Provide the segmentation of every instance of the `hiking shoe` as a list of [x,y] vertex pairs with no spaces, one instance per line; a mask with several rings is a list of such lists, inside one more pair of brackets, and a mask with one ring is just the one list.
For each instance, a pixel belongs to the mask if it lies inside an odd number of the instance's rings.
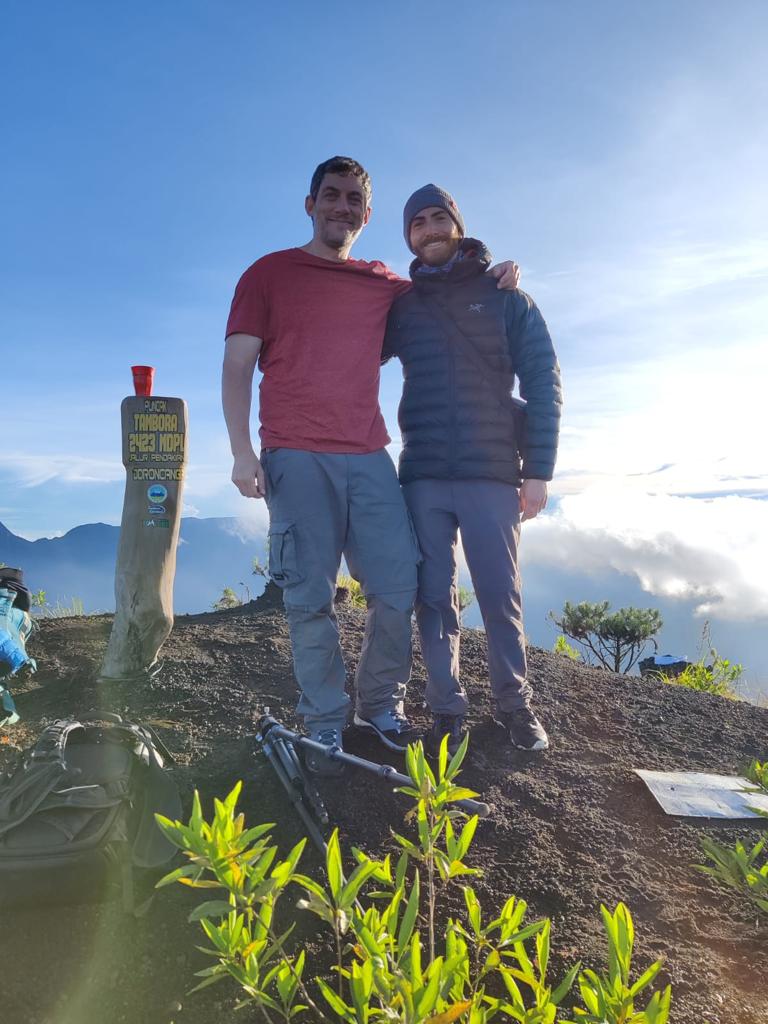
[[499,712],[498,717],[501,723],[505,728],[512,744],[520,749],[529,750],[546,750],[549,746],[548,737],[543,727],[531,709],[527,705],[509,712]]
[[404,752],[410,744],[417,742],[421,737],[420,732],[410,724],[403,714],[393,709],[374,716],[365,717],[359,712],[355,712],[353,721],[355,726],[364,730],[373,732],[385,746],[394,751]]
[[11,693],[0,684],[0,727],[10,726],[16,724],[20,719]]
[[[318,751],[305,749],[304,754],[305,765],[308,771],[315,775],[331,777],[341,775],[344,767],[343,763],[332,759]],[[309,738],[315,742],[323,745],[331,750],[342,750],[342,741],[341,730],[333,727],[319,727],[311,730]]]
[[435,714],[432,725],[426,736],[426,744],[431,753],[435,755],[439,753],[441,742],[444,736],[448,736],[447,750],[450,757],[454,756],[458,750],[464,738],[463,725],[463,715]]

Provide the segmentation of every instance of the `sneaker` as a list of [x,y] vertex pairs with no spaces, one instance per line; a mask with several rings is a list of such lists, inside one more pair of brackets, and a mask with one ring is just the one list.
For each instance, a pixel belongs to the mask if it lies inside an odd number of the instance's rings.
[[498,717],[501,723],[505,728],[512,744],[520,749],[529,750],[546,750],[549,746],[548,737],[543,727],[529,706],[523,706],[518,709],[508,712],[499,712]]
[[367,717],[356,711],[354,715],[354,725],[361,729],[375,733],[383,744],[390,749],[395,751],[404,752],[408,746],[422,738],[420,732],[410,724],[403,714],[397,711],[391,710],[377,715]]
[[[304,759],[307,770],[313,774],[321,776],[338,776],[343,773],[344,764],[332,759],[317,751],[304,748]],[[311,730],[309,738],[315,742],[334,750],[342,751],[342,738],[340,729],[332,727],[319,727]]]
[[448,739],[447,749],[450,757],[454,756],[458,750],[464,738],[463,725],[463,716],[447,714],[434,714],[433,723],[426,737],[426,743],[431,753],[435,755],[439,753],[442,738],[447,735]]

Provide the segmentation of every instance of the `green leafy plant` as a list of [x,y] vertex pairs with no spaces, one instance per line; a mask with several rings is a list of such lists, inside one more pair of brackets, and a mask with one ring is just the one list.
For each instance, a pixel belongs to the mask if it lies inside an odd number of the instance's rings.
[[710,693],[730,699],[739,699],[734,687],[743,673],[743,667],[739,664],[733,664],[726,659],[721,658],[713,649],[713,661],[709,664],[699,661],[687,666],[683,671],[673,678],[665,679],[669,683],[682,685],[698,691]]
[[[284,946],[294,926],[281,935],[275,931],[274,914],[279,900],[295,877],[297,864],[306,842],[302,840],[292,849],[285,860],[277,860],[278,848],[271,844],[269,831],[274,825],[262,824],[247,830],[243,815],[234,813],[242,784],[238,783],[224,800],[215,800],[213,820],[204,821],[198,792],[194,795],[192,813],[187,825],[156,815],[159,827],[184,854],[187,863],[167,875],[158,883],[158,887],[177,882],[195,888],[217,891],[217,898],[205,901],[192,911],[188,920],[198,921],[210,944],[201,950],[216,960],[215,964],[196,973],[202,979],[193,992],[231,976],[248,997],[238,1005],[257,1004],[266,1020],[270,1021],[269,1010],[277,1011],[284,1021],[288,1021],[307,1006],[315,1006],[303,982],[305,959],[303,951],[294,957]],[[305,1003],[296,1002],[298,993],[304,997]]]
[[80,616],[85,614],[83,599],[73,597],[68,605],[58,601],[54,605],[48,602],[44,591],[39,591],[32,595],[32,607],[37,609],[36,616],[40,618],[53,619]]
[[242,605],[242,600],[231,587],[224,587],[221,596],[213,603],[212,607],[215,611],[231,609]]
[[464,612],[474,601],[475,597],[474,591],[464,586],[458,586],[458,593],[459,615],[460,622]]
[[741,841],[737,841],[733,847],[727,847],[704,836],[701,846],[710,864],[695,865],[699,870],[747,898],[755,907],[763,912],[768,914],[768,858],[763,858],[763,864],[758,863],[765,844],[765,839],[761,839],[749,850]]
[[[344,1021],[350,1024],[450,1024],[455,1021],[478,1024],[511,1019],[519,1024],[555,1024],[560,1005],[573,986],[581,965],[575,964],[557,986],[548,981],[551,924],[548,918],[526,923],[526,902],[510,896],[496,916],[485,918],[475,890],[463,881],[479,872],[465,863],[479,822],[456,807],[456,801],[476,794],[456,782],[467,743],[449,760],[445,738],[438,754],[437,773],[427,763],[421,743],[410,747],[406,759],[410,784],[401,788],[415,803],[406,820],[414,825],[413,837],[392,833],[400,851],[395,865],[389,854],[380,861],[353,847],[351,869],[346,868],[337,830],[327,842],[324,883],[297,872],[304,840],[281,861],[266,824],[249,829],[235,809],[241,786],[239,782],[224,801],[216,800],[213,820],[205,822],[197,793],[188,825],[157,817],[163,832],[181,849],[187,862],[161,881],[212,890],[211,897],[190,913],[190,921],[199,922],[210,944],[203,950],[216,962],[198,973],[201,987],[231,977],[239,984],[247,1003],[255,1005],[266,1022],[289,1021],[309,1010],[313,1020]],[[576,1012],[579,1021],[604,1020],[590,1015],[592,1006],[634,1007],[634,997],[653,981],[658,963],[629,986],[633,922],[621,903],[613,916],[603,911],[609,933],[609,970],[606,980],[585,970],[580,983],[587,1010]],[[335,977],[305,978],[306,959],[289,945],[294,925],[279,935],[275,928],[275,907],[289,889],[300,889],[299,909],[312,913],[328,927],[335,945]],[[605,1016],[613,1024],[665,1024],[669,989],[653,996],[645,1010],[632,1016]],[[462,883],[464,911],[438,927],[436,912],[438,888]]]
[[366,608],[367,604],[366,599],[359,582],[351,576],[347,574],[339,574],[336,581],[337,587],[346,593],[346,598],[353,607]]
[[753,760],[746,770],[745,775],[748,780],[754,783],[758,790],[768,794],[768,761],[762,763],[758,760]]
[[549,617],[565,636],[575,641],[582,649],[587,660],[593,659],[602,666],[617,673],[628,673],[640,658],[646,646],[661,629],[663,625],[660,613],[655,609],[622,608],[615,612],[609,612],[609,601],[597,603],[583,602],[576,604],[567,601],[559,618],[551,611]]
[[469,737],[466,733],[457,754],[448,763],[447,740],[444,736],[439,750],[437,779],[428,763],[421,743],[410,746],[406,755],[407,772],[413,784],[399,790],[417,801],[405,820],[416,820],[418,838],[416,843],[393,831],[393,837],[410,859],[425,866],[427,874],[427,891],[429,922],[429,952],[432,959],[435,955],[434,913],[436,904],[436,875],[444,882],[461,875],[478,875],[479,871],[466,866],[463,861],[468,851],[478,824],[478,816],[471,817],[458,835],[453,824],[467,816],[455,806],[455,801],[476,796],[474,791],[456,785],[455,781],[467,752]]
[[685,667],[677,676],[669,677],[660,672],[657,676],[665,682],[681,685],[702,692],[707,692],[730,699],[739,699],[735,688],[743,674],[743,667],[719,656],[711,641],[710,625],[708,621],[703,626],[697,661]]
[[580,660],[581,656],[579,652],[569,644],[564,634],[557,637],[552,650],[556,653],[564,656],[571,660],[575,661]]
[[587,969],[579,976],[579,987],[584,1008],[574,1008],[574,1020],[562,1021],[561,1024],[659,1024],[666,1024],[669,1018],[671,999],[671,985],[652,994],[644,1009],[636,1009],[637,997],[651,985],[662,966],[662,961],[656,961],[635,980],[631,978],[632,956],[634,941],[634,927],[631,915],[625,904],[619,903],[613,913],[601,905],[601,911],[608,942],[608,971],[605,976]]

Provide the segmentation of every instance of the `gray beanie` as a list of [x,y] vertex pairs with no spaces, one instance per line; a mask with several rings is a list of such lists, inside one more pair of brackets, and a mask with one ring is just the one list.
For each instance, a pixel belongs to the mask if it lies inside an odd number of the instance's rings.
[[462,236],[466,234],[463,218],[452,196],[445,190],[434,184],[428,184],[414,192],[405,204],[403,217],[404,225],[404,237],[409,249],[413,250],[410,243],[410,230],[411,222],[418,213],[429,207],[441,207],[450,215],[457,225]]

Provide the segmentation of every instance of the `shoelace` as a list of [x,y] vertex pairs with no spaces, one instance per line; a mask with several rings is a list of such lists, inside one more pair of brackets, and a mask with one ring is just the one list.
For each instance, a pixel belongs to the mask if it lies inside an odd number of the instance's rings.
[[339,738],[337,730],[330,728],[329,729],[321,730],[318,734],[318,742],[326,746],[339,746]]
[[511,714],[516,718],[523,718],[528,721],[532,720],[534,716],[532,711],[526,707],[522,707],[512,711]]
[[396,711],[390,711],[389,713],[391,718],[398,733],[408,729],[410,729],[410,724],[404,714]]

